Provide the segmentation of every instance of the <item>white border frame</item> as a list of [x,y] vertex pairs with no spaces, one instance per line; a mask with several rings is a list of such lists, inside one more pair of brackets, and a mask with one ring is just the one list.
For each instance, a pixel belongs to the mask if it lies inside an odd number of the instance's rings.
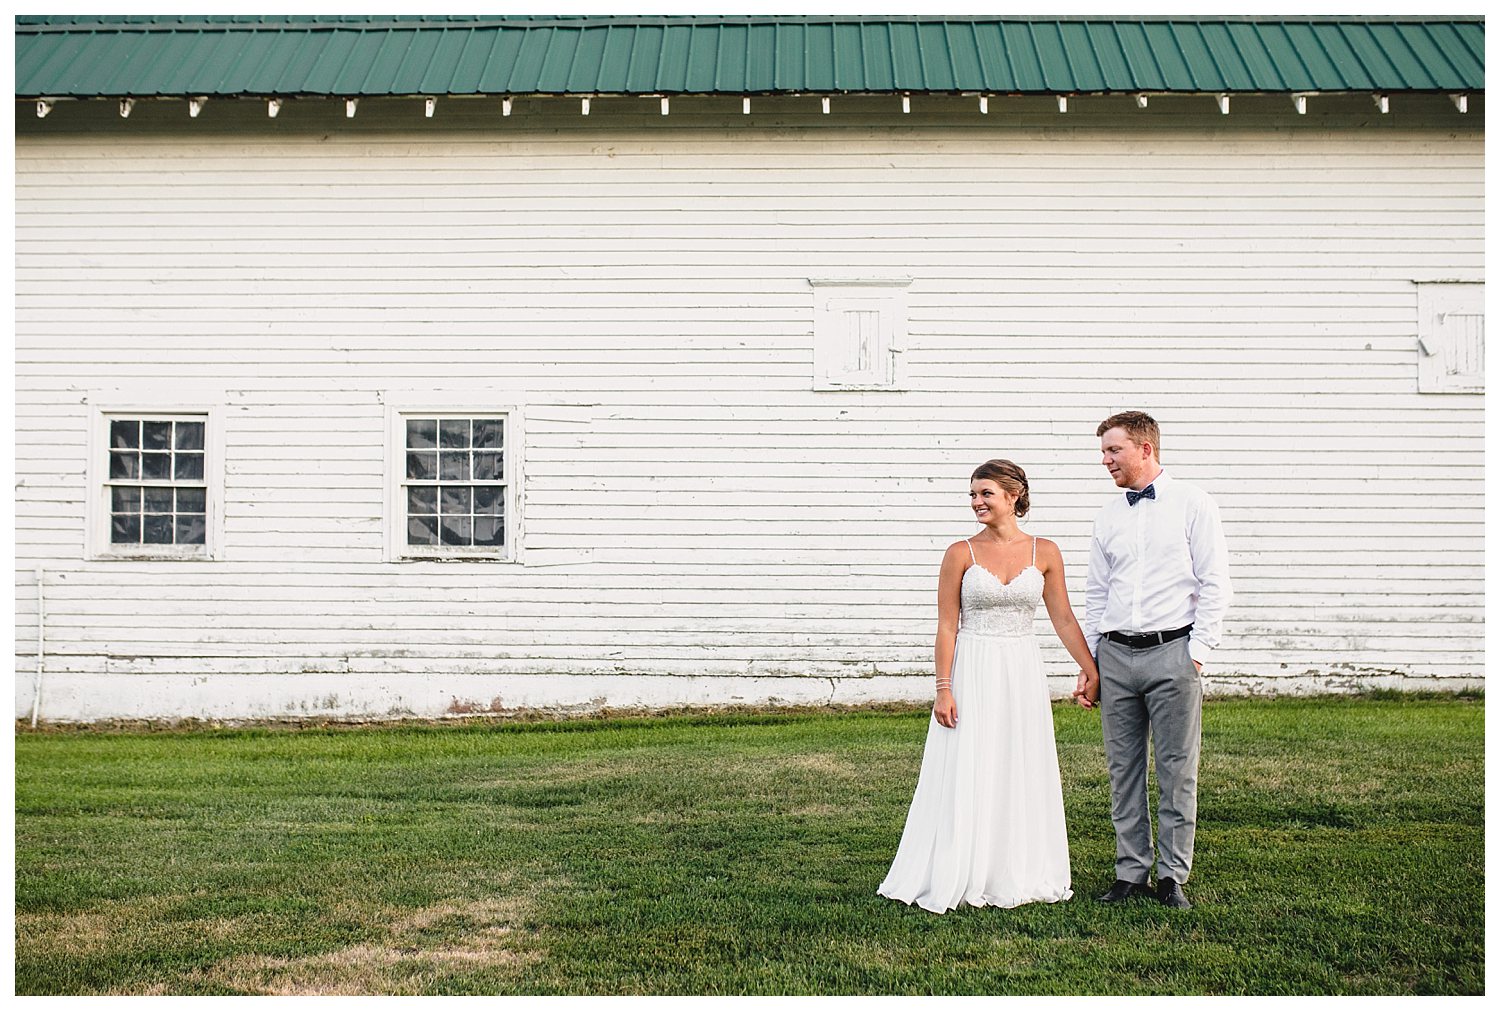
[[1441,371],[1442,350],[1433,346],[1431,354],[1424,342],[1435,337],[1429,327],[1431,321],[1448,303],[1448,298],[1463,292],[1472,292],[1478,295],[1478,308],[1482,317],[1485,313],[1484,281],[1451,280],[1447,281],[1415,281],[1417,292],[1418,392],[1424,394],[1483,394],[1485,390],[1485,377],[1482,372],[1477,379],[1455,377]]
[[[518,563],[522,561],[521,466],[524,442],[523,411],[518,403],[503,403],[465,407],[450,403],[438,408],[415,401],[394,405],[386,398],[385,483],[383,522],[385,531],[383,560],[390,563],[442,562]],[[413,550],[405,541],[405,508],[401,493],[405,446],[405,419],[409,416],[444,418],[469,418],[502,415],[505,419],[504,476],[506,491],[505,516],[505,546],[499,551],[492,549],[442,547]]]
[[[819,392],[855,391],[901,392],[909,388],[905,362],[910,326],[909,287],[914,279],[908,276],[890,277],[857,276],[853,277],[810,277],[807,282],[813,288],[813,365],[812,390]],[[821,335],[830,331],[833,303],[867,302],[884,314],[889,313],[890,335],[886,350],[889,357],[889,383],[841,379],[829,373],[826,363],[819,352]]]
[[[178,403],[147,408],[134,401],[95,402],[90,399],[87,438],[84,559],[99,561],[150,561],[197,562],[222,560],[224,555],[225,444],[223,407]],[[104,502],[110,419],[121,416],[140,418],[201,418],[206,422],[204,483],[207,497],[205,543],[202,548],[178,545],[134,545],[127,548],[111,543],[109,535],[109,510]]]

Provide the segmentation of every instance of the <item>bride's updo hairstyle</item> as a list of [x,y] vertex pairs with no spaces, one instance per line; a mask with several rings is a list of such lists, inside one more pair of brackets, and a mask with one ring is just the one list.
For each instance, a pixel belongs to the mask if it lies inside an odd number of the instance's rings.
[[979,466],[972,474],[971,481],[982,480],[991,480],[1007,492],[1016,496],[1014,514],[1017,519],[1023,518],[1029,510],[1029,485],[1023,469],[1011,461],[1003,459],[992,459]]

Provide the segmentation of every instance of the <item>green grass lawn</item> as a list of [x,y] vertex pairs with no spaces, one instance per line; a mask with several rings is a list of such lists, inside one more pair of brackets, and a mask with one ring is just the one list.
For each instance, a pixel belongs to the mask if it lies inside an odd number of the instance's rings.
[[927,727],[926,711],[701,716],[555,723],[158,732],[19,732],[16,741],[16,992],[23,994],[174,993],[842,993],[1483,993],[1483,702],[1472,698],[1217,700],[1206,705],[1192,912],[1176,913],[1149,901],[1112,909],[1091,899],[1112,881],[1113,840],[1097,714],[1056,707],[1076,897],[1065,904],[931,914],[875,895],[900,835]]

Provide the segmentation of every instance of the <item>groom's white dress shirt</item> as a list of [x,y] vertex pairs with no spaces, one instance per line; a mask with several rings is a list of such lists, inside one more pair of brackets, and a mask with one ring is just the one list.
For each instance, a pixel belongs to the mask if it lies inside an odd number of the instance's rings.
[[1194,660],[1205,665],[1212,649],[1220,643],[1224,616],[1231,598],[1227,548],[1216,504],[1207,493],[1192,485],[1174,481],[1163,471],[1152,482],[1156,498],[1142,498],[1132,507],[1123,492],[1101,509],[1094,522],[1086,584],[1084,631],[1090,653],[1095,655],[1104,632],[1146,633],[1168,631],[1192,624],[1188,651]]

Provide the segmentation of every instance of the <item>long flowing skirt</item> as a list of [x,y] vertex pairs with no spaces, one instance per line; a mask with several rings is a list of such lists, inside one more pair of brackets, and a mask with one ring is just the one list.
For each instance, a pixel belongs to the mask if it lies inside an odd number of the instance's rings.
[[956,728],[947,729],[931,718],[918,782],[898,850],[878,893],[940,914],[959,905],[1012,907],[1031,902],[1055,902],[1071,898],[1069,853],[1049,693],[1035,637],[985,636],[959,633],[951,676],[958,716]]

